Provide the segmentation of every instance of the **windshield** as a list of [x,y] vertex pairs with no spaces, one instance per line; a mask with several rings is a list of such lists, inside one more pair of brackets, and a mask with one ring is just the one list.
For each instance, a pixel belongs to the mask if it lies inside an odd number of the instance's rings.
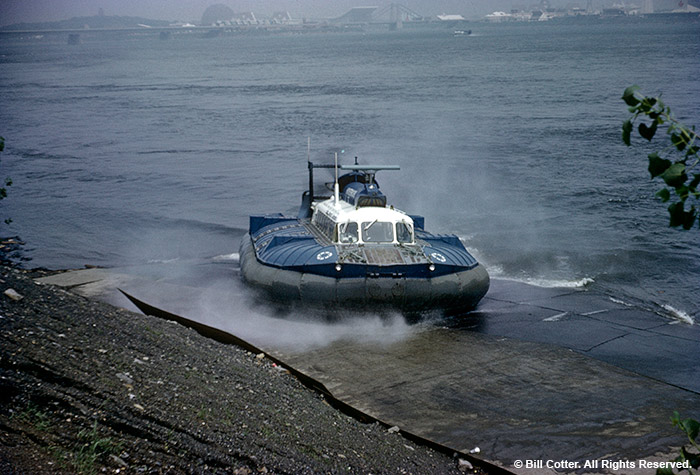
[[369,222],[363,222],[361,227],[362,231],[362,240],[367,243],[372,242],[393,242],[393,226],[391,222],[381,222],[376,220]]
[[399,243],[413,243],[413,236],[412,227],[409,223],[401,222],[396,224],[397,239]]
[[339,243],[356,243],[358,240],[358,228],[357,223],[353,222],[346,223],[339,224]]

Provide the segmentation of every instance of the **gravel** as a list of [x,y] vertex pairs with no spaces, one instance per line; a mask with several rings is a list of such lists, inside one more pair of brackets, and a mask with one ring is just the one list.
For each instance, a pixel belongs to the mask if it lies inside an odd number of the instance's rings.
[[32,279],[46,272],[0,267],[0,473],[244,473],[486,473],[462,459],[412,442],[379,423],[365,424],[331,407],[320,394],[305,387],[299,380],[271,361],[235,346],[220,344],[180,325],[96,302],[52,286],[38,284]]

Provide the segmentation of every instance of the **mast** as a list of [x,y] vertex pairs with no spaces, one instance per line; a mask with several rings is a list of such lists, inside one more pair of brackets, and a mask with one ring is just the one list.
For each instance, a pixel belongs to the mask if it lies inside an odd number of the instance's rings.
[[309,172],[309,204],[313,203],[314,197],[313,171],[314,166],[310,159],[310,135],[307,139],[307,164]]
[[336,151],[335,153],[335,176],[334,189],[335,205],[337,209],[340,205],[339,191],[338,172],[338,155]]

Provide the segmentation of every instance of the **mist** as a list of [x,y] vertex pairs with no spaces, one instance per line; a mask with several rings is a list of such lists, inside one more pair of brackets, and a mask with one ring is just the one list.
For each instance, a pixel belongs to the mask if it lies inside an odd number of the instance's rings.
[[[342,342],[365,342],[385,346],[404,341],[418,334],[430,325],[433,316],[428,314],[422,323],[409,324],[399,312],[387,310],[381,312],[355,312],[348,310],[329,312],[307,307],[296,308],[287,304],[282,308],[266,301],[261,301],[253,289],[243,283],[237,273],[239,256],[236,252],[207,258],[172,258],[165,260],[151,260],[144,264],[114,269],[108,285],[121,288],[134,297],[169,312],[226,331],[260,348],[276,350],[291,354],[304,352]],[[114,305],[137,309],[118,292],[104,293],[104,283],[96,282],[92,291]],[[145,249],[167,248],[170,244],[153,236],[143,245]],[[172,255],[177,255],[178,250],[171,247]]]
[[[367,0],[261,0],[185,0],[174,2],[170,0],[102,0],[98,2],[87,0],[6,0],[0,3],[0,27],[12,24],[63,20],[75,17],[92,16],[102,12],[106,15],[139,17],[158,20],[199,22],[206,8],[213,4],[225,4],[235,11],[252,11],[259,15],[269,15],[277,11],[288,11],[295,18],[333,18],[341,15],[351,8],[359,6],[382,6],[390,2]],[[405,0],[398,2],[419,14],[426,16],[434,16],[440,14],[460,14],[469,19],[479,19],[488,13],[498,10],[508,11],[513,8],[527,8],[540,4],[539,0]],[[548,0],[551,7],[565,7],[575,5],[586,7],[586,0],[573,1],[565,0]],[[655,0],[656,8],[666,8],[677,3],[669,0]],[[611,0],[593,0],[594,9],[615,3]]]
[[369,313],[345,315],[329,320],[321,314],[316,315],[307,308],[302,311],[286,311],[281,315],[276,314],[276,310],[270,306],[255,303],[252,292],[239,282],[222,281],[205,289],[192,312],[197,320],[229,332],[259,346],[270,347],[290,353],[304,352],[343,341],[355,341],[368,342],[380,345],[390,345],[404,340],[420,332],[422,325],[409,325],[400,313],[380,314]]

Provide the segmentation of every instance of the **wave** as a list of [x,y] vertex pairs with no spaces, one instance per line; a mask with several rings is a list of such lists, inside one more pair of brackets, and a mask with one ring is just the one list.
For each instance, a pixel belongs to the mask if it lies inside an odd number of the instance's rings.
[[628,307],[634,307],[635,305],[631,303],[629,303],[623,300],[613,297],[609,297],[609,300],[614,303]]
[[543,288],[584,288],[595,282],[594,279],[587,277],[576,280],[547,279],[541,278],[515,278],[503,277],[504,280],[516,281]]
[[180,262],[181,259],[176,257],[177,258],[163,259],[149,259],[147,260],[147,264],[171,264]]
[[235,252],[234,253],[221,255],[216,256],[212,257],[212,261],[217,262],[232,262],[236,263],[239,262],[240,258],[239,253]]
[[523,283],[534,286],[544,288],[569,288],[580,289],[585,288],[595,282],[594,278],[586,277],[574,280],[562,279],[551,279],[539,277],[517,277],[506,274],[501,266],[487,266],[487,270],[492,277],[503,280]]
[[668,312],[668,316],[686,324],[692,325],[696,324],[694,318],[687,313],[683,311],[677,309],[668,304],[662,306],[663,309]]

